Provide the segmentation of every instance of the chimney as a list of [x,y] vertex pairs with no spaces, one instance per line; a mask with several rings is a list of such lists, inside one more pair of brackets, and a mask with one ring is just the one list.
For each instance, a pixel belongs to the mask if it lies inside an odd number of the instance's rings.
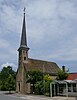
[[62,66],[62,71],[65,72],[65,66]]

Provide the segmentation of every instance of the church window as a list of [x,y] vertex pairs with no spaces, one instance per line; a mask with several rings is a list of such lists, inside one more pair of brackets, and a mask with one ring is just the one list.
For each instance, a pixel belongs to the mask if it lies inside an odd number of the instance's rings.
[[22,52],[25,53],[25,51]]
[[18,84],[19,86],[19,93],[20,91],[20,83]]
[[24,60],[26,60],[26,57],[24,57]]
[[23,54],[27,54],[27,50],[26,52],[24,49]]

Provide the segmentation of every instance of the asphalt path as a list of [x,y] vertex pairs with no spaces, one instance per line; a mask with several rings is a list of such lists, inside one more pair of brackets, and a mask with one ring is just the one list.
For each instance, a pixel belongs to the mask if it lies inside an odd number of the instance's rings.
[[[0,95],[0,100],[23,100],[23,98],[18,97],[9,95],[1,94]],[[26,97],[25,100],[27,100]]]

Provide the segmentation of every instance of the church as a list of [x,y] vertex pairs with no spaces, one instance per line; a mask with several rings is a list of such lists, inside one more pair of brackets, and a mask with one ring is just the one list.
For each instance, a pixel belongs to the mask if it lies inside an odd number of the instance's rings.
[[19,49],[18,50],[18,54],[19,52],[18,57],[18,67],[16,77],[16,92],[24,94],[30,94],[32,90],[31,89],[31,84],[30,83],[26,83],[26,79],[27,81],[26,76],[26,72],[29,71],[37,71],[37,70],[42,72],[45,73],[50,74],[53,79],[55,79],[60,68],[58,66],[55,62],[51,62],[42,60],[34,59],[28,57],[28,52],[30,48],[29,48],[27,44],[26,29],[25,13],[25,12],[24,10],[24,13],[23,22],[22,29],[21,40]]

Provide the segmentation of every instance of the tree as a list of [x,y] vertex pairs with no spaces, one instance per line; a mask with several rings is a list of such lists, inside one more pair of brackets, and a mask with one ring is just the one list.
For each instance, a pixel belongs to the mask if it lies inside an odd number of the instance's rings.
[[[13,78],[11,80],[15,81],[16,74],[14,70],[13,71],[11,66],[6,66],[8,67],[3,67],[2,71],[0,73],[0,90],[5,90],[9,91],[9,86],[11,81],[10,80],[9,82],[10,78]],[[15,82],[13,82],[13,85],[12,83],[11,88],[15,90],[16,89],[12,87],[15,86]]]
[[44,73],[43,73],[39,71],[28,71],[26,76],[27,78],[27,82],[30,82],[28,83],[33,84],[33,92],[36,94],[45,94],[45,91],[48,95],[49,93],[50,87],[49,89],[50,85],[50,83],[52,80],[51,76],[47,74],[46,76]]
[[44,80],[47,81],[51,82],[52,80],[51,76],[48,74],[44,76]]
[[64,70],[59,70],[58,73],[58,75],[56,79],[59,80],[63,80],[67,79],[68,75],[68,73],[63,71]]
[[43,79],[40,81],[36,82],[35,87],[35,92],[38,94],[50,95],[50,82],[52,82],[52,79],[50,75],[48,73],[47,75],[43,75]]
[[40,81],[43,80],[43,73],[39,71],[28,71],[26,76],[27,78],[27,83],[30,82],[28,83],[33,84],[33,93],[35,90],[35,84]]
[[36,82],[35,87],[35,93],[38,94],[43,95],[44,93],[44,84],[43,80]]
[[50,95],[50,84],[52,81],[52,79],[50,75],[48,74],[44,76],[45,84],[44,82],[45,86],[44,84],[45,89],[46,90],[44,90],[46,95]]
[[34,84],[38,81],[42,80],[43,78],[43,73],[39,71],[28,71],[27,74],[27,82],[30,82],[31,84],[34,83]]
[[7,87],[10,94],[12,90],[15,90],[15,81],[13,76],[11,75],[10,74],[7,80]]

